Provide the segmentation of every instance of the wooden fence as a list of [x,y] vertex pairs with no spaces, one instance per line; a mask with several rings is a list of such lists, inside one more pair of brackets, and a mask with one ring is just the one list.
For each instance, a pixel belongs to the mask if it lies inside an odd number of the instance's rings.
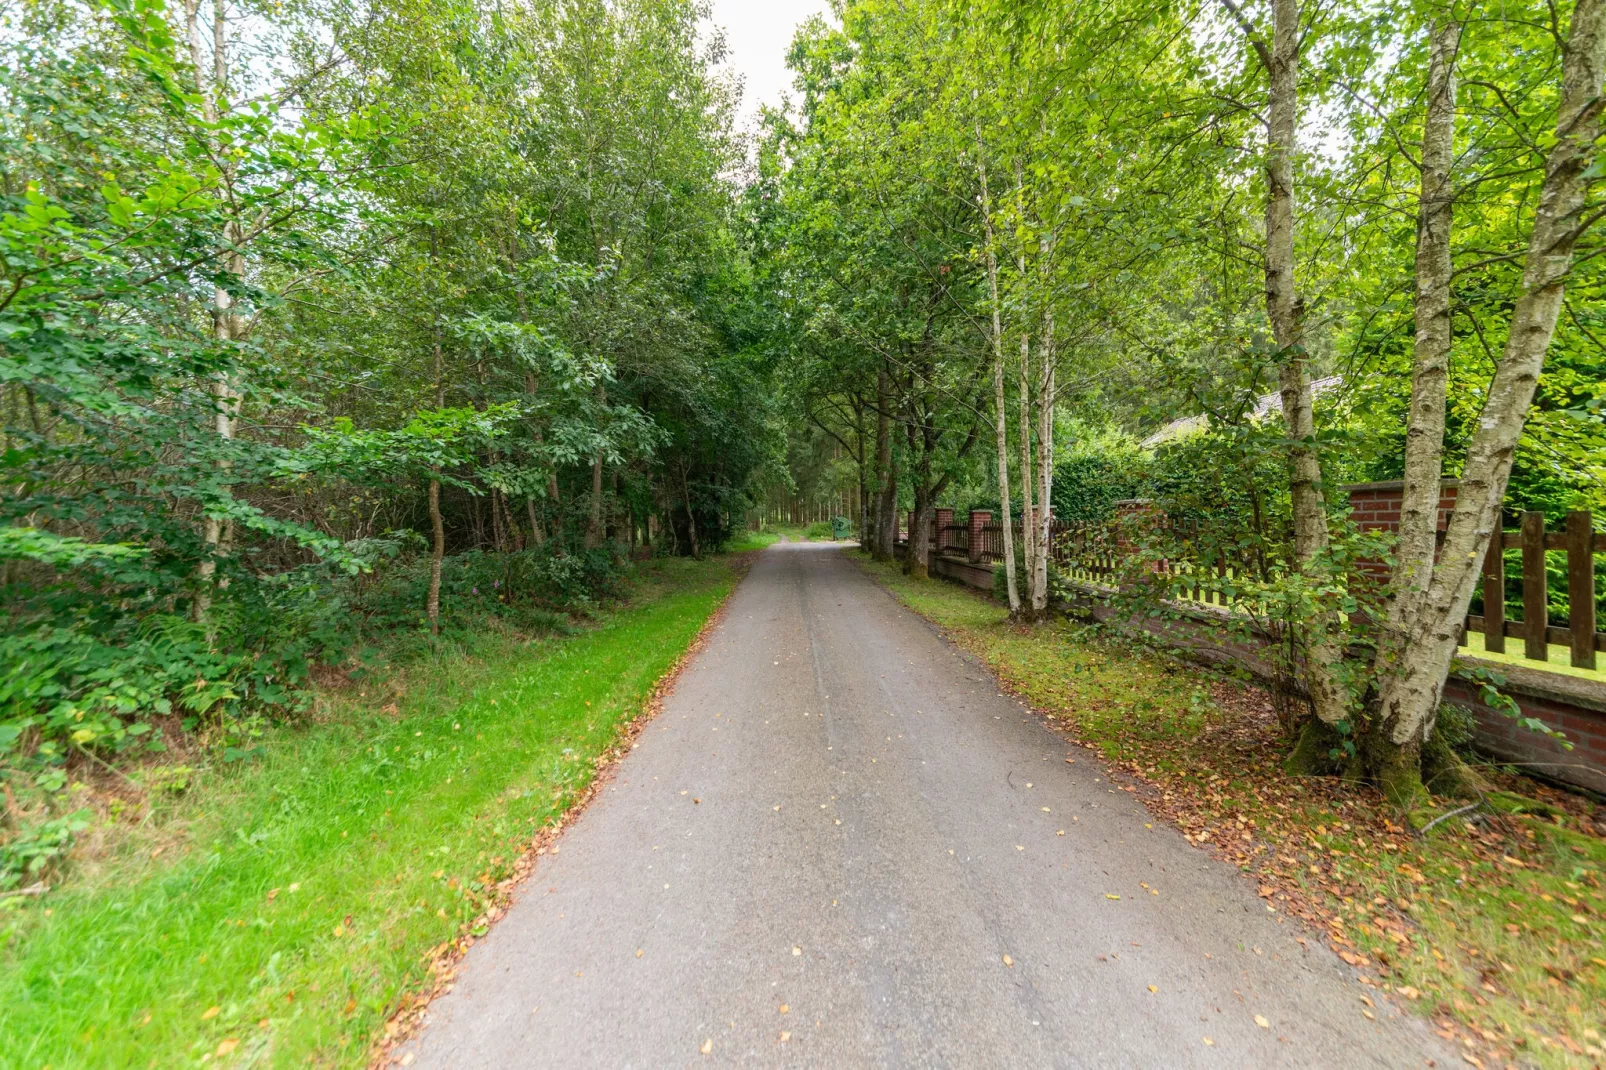
[[[1467,617],[1466,630],[1483,634],[1485,650],[1504,653],[1506,637],[1523,639],[1525,659],[1547,660],[1549,644],[1568,646],[1573,667],[1596,669],[1598,651],[1606,650],[1606,634],[1598,631],[1596,595],[1596,554],[1606,553],[1606,536],[1595,532],[1590,511],[1570,512],[1561,531],[1547,531],[1543,512],[1523,512],[1519,530],[1502,532],[1499,540],[1491,539],[1483,570],[1484,615]],[[1548,552],[1564,554],[1567,595],[1566,627],[1550,626]],[[1520,553],[1520,620],[1507,619],[1507,549]]]
[[[1470,633],[1482,634],[1485,651],[1505,654],[1507,638],[1522,639],[1524,658],[1547,663],[1550,645],[1567,647],[1571,666],[1595,671],[1599,651],[1606,651],[1606,633],[1599,630],[1596,589],[1600,555],[1606,554],[1606,535],[1596,532],[1590,512],[1572,511],[1559,530],[1547,530],[1543,512],[1523,512],[1520,527],[1492,539],[1483,565],[1482,614],[1469,614],[1464,623],[1462,646]],[[1104,586],[1115,585],[1141,552],[1147,559],[1140,567],[1182,579],[1182,596],[1196,602],[1230,608],[1237,600],[1230,581],[1239,577],[1270,578],[1285,566],[1274,555],[1250,546],[1225,546],[1196,520],[1170,519],[1143,503],[1124,503],[1114,522],[1085,525],[1051,521],[1051,559],[1064,579]],[[987,513],[972,513],[967,523],[954,523],[952,510],[940,510],[932,535],[932,548],[936,553],[962,556],[972,563],[988,563],[1002,557],[1003,530]],[[1566,601],[1551,599],[1550,554],[1562,558]],[[1373,562],[1362,571],[1387,578],[1385,567]],[[1019,518],[1011,524],[1014,539],[1022,537]]]

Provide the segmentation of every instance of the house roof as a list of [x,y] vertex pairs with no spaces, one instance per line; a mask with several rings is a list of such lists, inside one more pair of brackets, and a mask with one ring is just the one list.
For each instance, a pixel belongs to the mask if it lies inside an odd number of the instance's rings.
[[[1142,448],[1151,449],[1165,442],[1208,429],[1210,422],[1208,415],[1200,414],[1173,420],[1139,442]],[[1262,419],[1274,413],[1282,413],[1282,401],[1280,392],[1272,392],[1258,397],[1249,415],[1251,419]],[[1342,376],[1335,375],[1313,380],[1310,385],[1312,397],[1317,397],[1342,383]]]

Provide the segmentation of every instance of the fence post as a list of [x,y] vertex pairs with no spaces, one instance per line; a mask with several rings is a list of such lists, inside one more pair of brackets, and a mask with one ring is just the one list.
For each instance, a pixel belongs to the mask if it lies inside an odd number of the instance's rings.
[[982,556],[983,529],[991,522],[991,510],[970,510],[969,518],[968,560],[972,563],[980,563]]
[[1545,541],[1545,517],[1543,512],[1530,510],[1522,514],[1521,537],[1525,658],[1546,662],[1548,621]]
[[1573,511],[1568,514],[1566,524],[1569,603],[1569,623],[1572,666],[1592,670],[1596,668],[1594,636],[1596,626],[1592,515],[1587,511]]
[[1487,652],[1500,653],[1505,652],[1505,590],[1503,521],[1498,520],[1486,553],[1483,570],[1484,633],[1484,647]]

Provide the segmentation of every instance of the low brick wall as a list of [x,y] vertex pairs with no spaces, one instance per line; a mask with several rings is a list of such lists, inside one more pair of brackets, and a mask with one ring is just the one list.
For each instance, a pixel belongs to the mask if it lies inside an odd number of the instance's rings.
[[1476,724],[1476,746],[1488,755],[1534,774],[1606,795],[1606,687],[1573,677],[1468,658],[1506,674],[1505,692],[1514,698],[1525,713],[1562,732],[1573,746],[1570,752],[1552,739],[1524,729],[1513,719],[1487,707],[1479,698],[1476,686],[1454,675],[1447,681],[1443,700],[1469,710]]
[[930,560],[930,569],[932,573],[989,592],[993,591],[993,566],[983,562],[973,562],[965,558],[945,553],[934,554]]

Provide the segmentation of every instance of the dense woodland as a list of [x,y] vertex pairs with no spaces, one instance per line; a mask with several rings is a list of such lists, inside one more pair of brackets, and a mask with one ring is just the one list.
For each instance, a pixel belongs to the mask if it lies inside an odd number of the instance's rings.
[[[1296,631],[1312,707],[1295,759],[1381,781],[1406,806],[1455,758],[1434,742],[1434,709],[1487,539],[1505,508],[1606,509],[1606,389],[1597,149],[1606,43],[1606,2],[1015,0],[858,0],[800,29],[790,55],[798,97],[738,130],[739,84],[717,71],[722,43],[695,0],[307,1],[24,0],[0,21],[0,417],[4,424],[0,752],[16,790],[55,791],[73,763],[134,759],[179,730],[241,755],[262,719],[295,716],[314,670],[492,622],[539,631],[618,593],[632,556],[708,554],[742,528],[767,497],[825,484],[851,487],[868,551],[890,557],[900,515],[915,512],[914,573],[935,506],[986,506],[1027,524],[1004,560],[1007,598],[1025,619],[1048,612],[1047,502],[1061,518],[1100,520],[1117,497],[1148,496],[1173,513],[1209,516],[1286,564],[1252,593]],[[1339,486],[1404,476],[1408,517],[1396,546],[1348,528]],[[1349,563],[1383,553],[1397,562],[1395,583],[1358,614]],[[1431,516],[1441,474],[1461,478],[1461,502],[1436,565]],[[1207,428],[1143,449],[1142,436],[1196,414]]]

